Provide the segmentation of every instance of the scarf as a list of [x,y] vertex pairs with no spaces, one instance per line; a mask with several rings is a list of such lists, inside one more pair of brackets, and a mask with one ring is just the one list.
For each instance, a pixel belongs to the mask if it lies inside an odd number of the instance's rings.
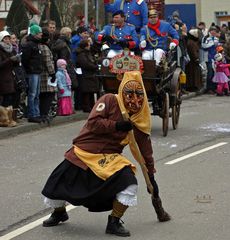
[[7,44],[1,41],[0,44],[0,45],[3,49],[5,52],[10,53],[13,51],[13,47],[12,44]]
[[69,86],[70,88],[71,84],[71,80],[69,75],[66,69],[63,69],[64,73],[66,77],[67,86]]
[[[121,83],[120,84],[118,91],[118,95],[116,95],[121,112],[125,114],[127,119],[128,117],[132,123],[141,131],[149,135],[150,135],[151,127],[151,118],[149,106],[147,96],[142,79],[141,73],[138,71],[133,71],[131,72],[127,72],[125,73]],[[123,89],[125,84],[129,81],[133,81],[133,80],[138,82],[142,85],[144,92],[144,101],[141,110],[137,113],[134,114],[129,117],[123,101],[122,92]],[[132,154],[134,158],[138,162],[140,162],[140,157],[144,158],[143,157],[140,152],[140,150],[135,140],[134,134],[130,130],[127,136],[123,141],[129,143],[129,146]]]
[[70,77],[66,69],[62,68],[58,68],[62,71],[63,71],[64,74],[66,79],[67,86],[70,87],[72,85]]
[[16,53],[19,53],[19,46],[16,44],[12,44],[13,50],[15,50]]
[[160,23],[160,21],[159,18],[156,24],[152,24],[148,22],[148,27],[153,30],[155,31],[158,36],[161,36],[161,33],[159,29]]

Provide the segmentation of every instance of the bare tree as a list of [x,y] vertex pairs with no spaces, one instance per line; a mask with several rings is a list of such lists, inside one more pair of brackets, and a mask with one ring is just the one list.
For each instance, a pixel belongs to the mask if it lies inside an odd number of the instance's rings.
[[[79,16],[83,16],[84,14],[84,1],[82,0],[64,0],[66,1],[60,0],[56,0],[56,4],[59,11],[60,17],[62,22],[62,26],[67,26],[73,29],[74,29],[75,24]],[[96,17],[95,0],[89,0],[89,10],[88,17]],[[104,24],[104,6],[103,1],[100,1],[99,8],[99,24],[102,25]]]

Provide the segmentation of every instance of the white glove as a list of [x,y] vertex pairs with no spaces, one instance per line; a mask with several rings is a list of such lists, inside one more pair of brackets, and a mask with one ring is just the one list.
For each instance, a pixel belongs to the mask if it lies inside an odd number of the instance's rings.
[[172,50],[177,46],[176,43],[172,42],[171,42],[169,46],[169,49]]
[[103,44],[101,48],[101,51],[104,51],[110,48],[107,44]]
[[147,40],[144,40],[140,42],[140,46],[141,48],[145,48],[147,44],[146,41]]

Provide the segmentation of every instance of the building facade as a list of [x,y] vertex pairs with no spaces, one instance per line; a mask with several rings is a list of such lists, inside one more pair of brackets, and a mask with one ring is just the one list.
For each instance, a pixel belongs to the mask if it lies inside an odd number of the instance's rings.
[[201,21],[206,23],[207,27],[209,27],[213,22],[216,24],[220,25],[225,24],[230,27],[230,1],[228,0],[223,0],[219,1],[215,0],[182,0],[184,1],[178,0],[165,0],[165,16],[171,12],[172,12],[172,9],[177,10],[179,10],[182,19],[184,20],[183,15],[187,20],[190,27],[197,23]]
[[[30,0],[22,0],[22,1],[25,5],[27,12],[29,20],[30,19],[35,19],[35,21],[39,19],[40,13],[40,12],[38,9],[38,7],[40,3],[40,1]],[[14,1],[12,0],[0,0],[0,31],[3,30],[3,29],[5,25],[5,19],[6,19],[12,3]]]

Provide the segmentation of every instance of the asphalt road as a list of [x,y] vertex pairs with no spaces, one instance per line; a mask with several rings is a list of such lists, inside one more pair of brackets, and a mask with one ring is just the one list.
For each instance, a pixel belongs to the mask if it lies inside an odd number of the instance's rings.
[[[158,222],[150,201],[150,197],[147,193],[144,181],[140,171],[137,175],[139,183],[138,206],[129,208],[123,218],[125,225],[131,232],[131,239],[192,240],[214,239],[223,240],[228,240],[230,235],[229,223],[230,217],[230,209],[229,202],[230,196],[229,187],[230,177],[229,173],[230,169],[229,160],[230,150],[230,98],[205,95],[183,101],[179,126],[178,130],[172,130],[171,122],[167,138],[162,136],[160,117],[153,117],[152,138],[157,171],[156,178],[159,184],[164,206],[172,216],[172,221],[165,223]],[[114,239],[118,237],[105,235],[104,232],[109,212],[101,213],[90,213],[82,207],[75,208],[69,211],[70,221],[53,228],[45,228],[41,227],[42,218],[49,214],[49,209],[45,208],[40,192],[49,174],[63,159],[63,154],[71,145],[72,138],[76,136],[85,121],[82,121],[44,129],[0,140],[0,190],[1,194],[0,203],[0,240],[15,239],[37,240],[44,239],[66,240],[71,239]],[[127,147],[125,153],[131,160],[132,158]]]

